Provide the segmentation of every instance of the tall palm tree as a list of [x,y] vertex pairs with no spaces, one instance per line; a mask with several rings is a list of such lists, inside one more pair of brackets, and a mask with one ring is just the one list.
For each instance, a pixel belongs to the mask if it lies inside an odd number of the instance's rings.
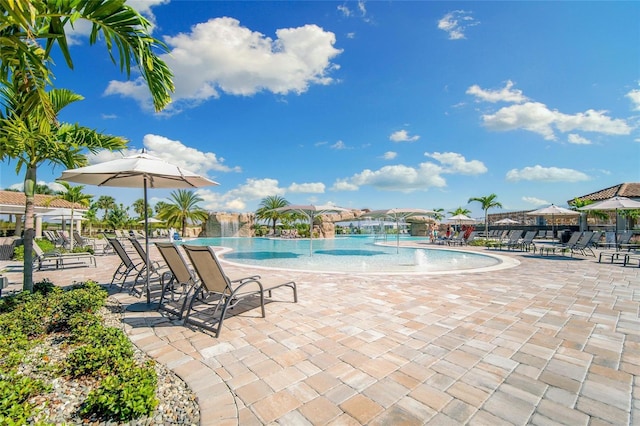
[[110,196],[103,195],[99,197],[95,204],[97,208],[104,210],[104,214],[103,219],[106,220],[110,210],[117,208],[117,205],[114,198]]
[[164,221],[170,226],[180,227],[183,237],[186,233],[186,227],[188,222],[197,223],[207,221],[209,213],[197,205],[204,200],[192,191],[178,189],[170,194],[170,202],[157,214],[158,218]]
[[171,71],[159,57],[157,52],[168,51],[166,44],[150,36],[151,23],[121,0],[85,0],[63,1],[31,0],[0,0],[0,85],[4,87],[0,92],[0,102],[7,110],[0,124],[0,162],[8,157],[18,159],[18,172],[24,165],[26,169],[24,190],[26,195],[24,240],[25,254],[24,290],[31,291],[33,286],[32,261],[33,238],[35,233],[33,215],[33,198],[37,165],[43,162],[62,164],[70,168],[83,165],[84,147],[94,152],[97,148],[122,149],[127,145],[123,139],[103,136],[96,132],[76,125],[57,124],[58,107],[55,96],[45,90],[52,81],[52,61],[50,55],[54,46],[58,47],[68,67],[73,68],[65,29],[73,25],[77,19],[83,19],[91,23],[90,44],[94,44],[99,40],[105,45],[112,60],[129,77],[132,67],[138,69],[150,90],[155,109],[159,111],[171,101],[170,93],[174,90]]
[[[132,205],[134,212],[140,217],[144,217],[145,205],[144,199],[140,197],[140,199],[135,200],[133,204]],[[152,216],[153,212],[153,210],[151,207],[147,206],[147,212],[148,216]]]
[[472,213],[471,212],[470,210],[462,207],[459,207],[452,211],[447,212],[452,216],[459,215],[465,215],[467,216]]
[[274,209],[286,206],[290,204],[286,199],[277,195],[272,196],[268,196],[262,199],[259,205],[260,207],[256,210],[255,215],[257,219],[272,221],[272,228],[274,235],[276,232],[276,225],[278,220],[285,216],[284,214],[280,212],[274,211]]
[[485,236],[489,235],[488,234],[488,209],[496,207],[497,208],[502,208],[502,204],[500,202],[496,201],[497,195],[492,193],[488,196],[480,197],[473,197],[468,200],[468,203],[475,202],[480,202],[484,211],[485,231]]
[[[96,152],[100,149],[118,150],[126,147],[126,140],[119,137],[101,134],[94,130],[73,124],[53,122],[48,119],[44,105],[35,108],[27,115],[23,114],[24,96],[16,87],[6,86],[0,90],[5,96],[5,112],[0,117],[0,154],[4,157],[16,160],[16,175],[25,170],[24,185],[25,203],[24,258],[24,273],[23,284],[24,290],[31,291],[33,285],[32,250],[35,233],[34,218],[34,198],[37,179],[37,168],[43,164],[60,165],[70,168],[82,167],[87,161],[83,151]],[[47,93],[56,116],[66,106],[84,98],[67,89],[53,89]]]

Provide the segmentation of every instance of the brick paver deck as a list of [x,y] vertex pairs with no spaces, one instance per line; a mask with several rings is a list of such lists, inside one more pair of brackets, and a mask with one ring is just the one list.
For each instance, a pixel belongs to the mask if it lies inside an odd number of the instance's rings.
[[[271,302],[266,305],[267,315],[263,320],[255,309],[226,319],[220,338],[177,324],[155,311],[127,310],[124,320],[126,331],[136,345],[177,373],[198,396],[203,425],[237,424],[340,425],[450,424],[489,425],[623,425],[640,424],[640,267],[598,263],[593,257],[539,257],[524,252],[497,252],[521,262],[514,268],[483,272],[434,275],[372,275],[313,273],[289,271],[259,271],[298,283],[299,303],[291,303],[290,292],[275,293],[286,302]],[[91,279],[107,284],[119,261],[115,256],[98,256],[98,268],[83,267],[35,272],[35,281],[47,278],[60,285]],[[21,266],[10,266],[8,275],[14,286],[21,281]],[[140,306],[140,300],[121,292],[115,295],[123,304]],[[246,275],[257,270],[225,265],[226,271]]]

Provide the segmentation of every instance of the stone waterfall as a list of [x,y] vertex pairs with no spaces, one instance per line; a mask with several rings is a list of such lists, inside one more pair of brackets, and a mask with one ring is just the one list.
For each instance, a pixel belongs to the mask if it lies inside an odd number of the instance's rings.
[[252,226],[254,222],[254,213],[239,213],[217,212],[211,212],[208,219],[204,225],[200,237],[253,237],[253,231]]

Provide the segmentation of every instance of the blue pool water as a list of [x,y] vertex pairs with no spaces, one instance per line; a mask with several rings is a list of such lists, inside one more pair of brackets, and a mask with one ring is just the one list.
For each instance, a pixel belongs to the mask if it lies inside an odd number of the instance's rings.
[[[229,262],[260,267],[328,272],[391,273],[420,273],[458,271],[492,267],[501,263],[501,258],[464,251],[439,249],[434,246],[426,246],[418,248],[395,247],[396,238],[390,237],[386,243],[369,236],[350,236],[331,239],[314,239],[312,243],[313,255],[310,255],[309,239],[228,238],[201,238],[189,240],[186,244],[218,246],[230,249],[219,256]],[[401,237],[402,242],[424,242],[425,238]]]

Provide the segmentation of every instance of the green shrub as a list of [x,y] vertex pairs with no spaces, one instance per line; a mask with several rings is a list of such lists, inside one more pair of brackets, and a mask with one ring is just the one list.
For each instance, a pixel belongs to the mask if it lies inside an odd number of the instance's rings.
[[67,374],[73,377],[78,377],[86,375],[99,375],[104,376],[114,373],[120,373],[124,365],[133,355],[133,349],[131,344],[127,337],[122,330],[111,327],[96,327],[91,330],[90,336],[86,337],[86,344],[77,348],[69,354],[63,366],[63,371]]
[[49,391],[49,387],[39,380],[35,380],[27,377],[10,374],[5,374],[0,379],[0,424],[5,425],[18,425],[29,424],[28,419],[35,414],[35,406],[26,401],[33,396]]
[[105,377],[98,388],[90,392],[81,410],[81,415],[94,415],[104,418],[122,421],[126,421],[153,413],[158,402],[155,396],[157,377],[152,363],[148,362],[145,366],[139,367],[132,363],[128,365],[117,375]]
[[76,314],[84,312],[92,313],[96,313],[105,303],[108,293],[94,282],[89,281],[84,284],[67,291],[59,292],[54,292],[50,295],[51,301],[51,317],[49,327],[53,330],[59,330],[68,328],[70,319]]

